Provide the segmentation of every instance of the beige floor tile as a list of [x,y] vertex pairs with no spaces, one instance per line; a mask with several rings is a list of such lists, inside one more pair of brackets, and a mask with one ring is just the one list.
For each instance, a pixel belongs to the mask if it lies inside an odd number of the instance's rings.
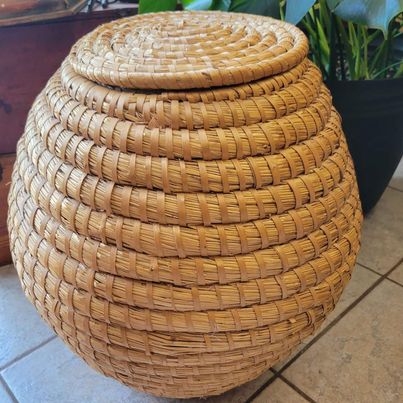
[[262,393],[253,400],[253,403],[300,403],[308,401],[300,395],[289,386],[285,382],[280,379],[276,379],[273,383],[266,388]]
[[136,392],[118,382],[100,375],[74,354],[65,346],[61,340],[55,339],[2,371],[2,375],[17,399],[21,403],[29,403],[33,402],[48,403],[60,402],[65,403],[76,403],[80,402],[91,403],[109,403],[113,402],[126,403],[147,403],[166,402],[166,400],[157,398]]
[[316,401],[337,403],[352,402],[359,403],[400,402],[403,395],[403,349],[402,345],[403,325],[402,317],[403,307],[403,288],[391,282],[385,280],[370,293],[339,322],[301,356],[284,372],[284,376]]
[[333,312],[331,312],[319,331],[316,334],[309,337],[294,351],[288,359],[274,366],[274,369],[279,370],[301,350],[321,331],[322,331],[348,307],[368,289],[371,287],[374,282],[378,280],[380,276],[368,270],[361,266],[357,265],[356,266],[351,279],[336,306]]
[[397,282],[402,285],[403,285],[403,263],[402,263],[388,276],[389,278]]
[[237,388],[231,390],[221,395],[205,399],[199,399],[179,400],[175,403],[243,403],[259,388],[270,379],[273,375],[272,371],[267,371],[256,379],[241,386]]
[[402,158],[389,184],[391,186],[402,191],[403,191],[403,158]]
[[403,256],[403,192],[387,188],[379,203],[364,221],[362,235],[362,245],[360,253],[358,257],[358,262],[382,274],[391,269]]
[[335,319],[358,298],[374,284],[380,277],[379,275],[357,264],[353,272],[352,277],[350,281],[347,285],[336,306],[333,312],[330,313],[324,325],[324,327],[331,323]]
[[52,403],[56,402],[71,403],[81,402],[92,403],[109,403],[113,402],[126,403],[189,403],[193,402],[202,403],[241,403],[251,396],[257,389],[272,377],[272,372],[268,371],[257,379],[230,391],[220,396],[202,400],[198,399],[184,400],[157,398],[131,389],[112,379],[104,377],[93,370],[65,346],[61,340],[55,339],[4,370],[2,375],[20,403],[31,402]]
[[44,323],[35,309],[26,298],[21,288],[18,277],[14,268],[12,265],[0,267],[0,368],[25,352],[37,346],[54,335],[53,331]]

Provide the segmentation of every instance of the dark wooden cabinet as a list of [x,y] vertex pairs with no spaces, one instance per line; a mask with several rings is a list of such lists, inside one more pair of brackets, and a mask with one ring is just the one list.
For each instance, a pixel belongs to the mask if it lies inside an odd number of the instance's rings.
[[50,77],[60,65],[72,46],[80,37],[89,32],[99,25],[108,21],[136,13],[136,8],[120,8],[87,13],[83,12],[73,16],[60,19],[14,26],[0,27],[0,165],[2,172],[0,187],[0,265],[9,261],[9,251],[6,227],[6,219],[8,186],[16,144],[23,131],[28,111],[34,99],[43,88]]
[[7,197],[10,185],[11,175],[15,158],[15,154],[5,154],[0,156],[0,265],[7,264],[10,260],[10,255],[8,235],[7,228]]

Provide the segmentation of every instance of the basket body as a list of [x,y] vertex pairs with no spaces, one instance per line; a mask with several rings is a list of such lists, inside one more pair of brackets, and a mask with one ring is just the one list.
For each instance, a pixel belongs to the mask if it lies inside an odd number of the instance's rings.
[[341,122],[318,70],[307,58],[307,40],[296,27],[269,18],[228,13],[178,12],[133,17],[106,24],[81,39],[35,101],[28,117],[25,132],[19,142],[9,201],[9,228],[13,258],[27,296],[58,335],[93,368],[140,390],[160,396],[189,397],[215,395],[253,379],[292,352],[299,343],[318,328],[335,305],[351,275],[358,249],[362,217],[354,169],[341,127]]

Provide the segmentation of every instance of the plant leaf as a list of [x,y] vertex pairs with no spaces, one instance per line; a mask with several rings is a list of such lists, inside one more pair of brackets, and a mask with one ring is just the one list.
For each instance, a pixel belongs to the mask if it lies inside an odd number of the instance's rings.
[[286,7],[285,20],[295,25],[299,23],[313,5],[316,0],[287,0]]
[[139,0],[139,14],[142,14],[152,12],[168,11],[172,11],[176,10],[177,0]]
[[329,9],[333,12],[335,9],[339,4],[342,0],[327,0],[327,5]]
[[184,9],[189,10],[209,10],[212,5],[213,1],[214,0],[182,0],[181,2],[182,4]]
[[228,11],[230,7],[231,3],[231,0],[214,0],[212,1],[212,5],[210,8],[211,10],[215,10]]
[[403,0],[341,0],[334,11],[336,15],[345,20],[360,24],[366,25],[370,28],[374,28],[382,30],[386,38],[389,24],[394,17],[403,11]]
[[229,8],[231,3],[231,0],[181,0],[184,9],[189,10],[215,10],[228,11]]
[[269,16],[276,18],[280,18],[280,9],[278,0],[233,0],[228,11],[241,12]]

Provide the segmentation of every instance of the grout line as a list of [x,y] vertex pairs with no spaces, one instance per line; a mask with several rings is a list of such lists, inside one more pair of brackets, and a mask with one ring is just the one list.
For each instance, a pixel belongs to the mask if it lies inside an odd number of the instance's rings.
[[[381,276],[381,274],[373,269],[369,267],[359,263],[356,264],[359,265],[367,270],[372,272],[373,273],[379,275],[377,276]],[[403,284],[400,283],[395,280],[392,279],[388,277],[386,279],[391,282],[394,283],[399,286],[403,287]]]
[[403,285],[395,280],[392,279],[388,277],[387,279],[386,277],[387,280],[401,287],[403,287]]
[[374,269],[370,268],[370,267],[358,262],[356,264],[373,273],[379,275],[377,276],[381,276],[383,275]]
[[356,265],[358,265],[364,268],[372,271],[377,274],[381,276],[382,274],[383,273],[379,273],[374,269],[370,267],[363,263],[360,263],[357,258]]
[[388,185],[388,188],[393,189],[391,190],[397,191],[401,193],[403,193],[403,190],[400,189],[390,185]]
[[331,329],[349,312],[357,305],[384,280],[403,262],[403,258],[401,258],[389,271],[384,274],[376,281],[362,294],[354,301],[342,312],[321,332],[316,335],[311,341],[292,358],[278,371],[279,376],[288,368],[306,351],[317,341],[323,336]]
[[314,400],[303,391],[285,377],[281,374],[278,374],[278,378],[280,379],[284,382],[302,397],[307,401],[311,403],[316,403],[315,400]]
[[6,363],[2,366],[0,368],[0,372],[9,367],[38,349],[42,347],[51,341],[57,338],[57,335],[53,335],[39,344],[27,350],[10,361]]
[[260,395],[263,391],[264,390],[276,380],[279,376],[278,372],[271,368],[270,371],[272,371],[274,375],[267,381],[263,384],[251,395],[249,397],[244,403],[252,403],[254,399]]
[[10,398],[14,403],[18,403],[18,401],[14,394],[5,380],[1,374],[0,375],[0,386],[1,384],[4,388],[6,392]]
[[280,379],[286,383],[289,386],[297,393],[307,401],[311,403],[316,403],[315,401],[299,388],[291,382],[280,373],[276,370],[273,367],[269,370],[272,371],[274,375],[265,383],[258,388],[244,403],[252,403],[254,399],[258,397],[266,388],[272,384],[275,380]]

